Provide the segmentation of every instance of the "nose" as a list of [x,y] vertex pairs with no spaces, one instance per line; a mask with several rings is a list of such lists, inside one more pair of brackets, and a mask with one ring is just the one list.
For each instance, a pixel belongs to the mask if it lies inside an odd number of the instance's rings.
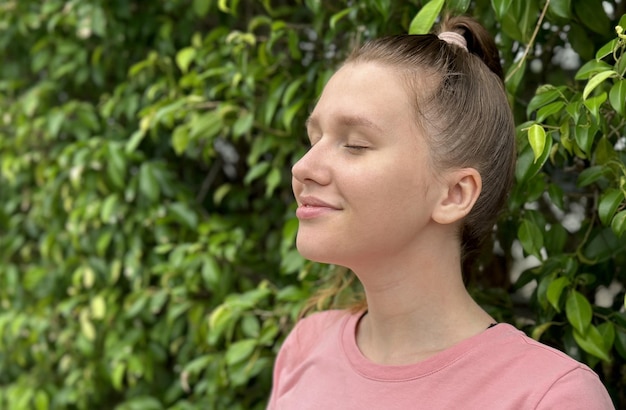
[[330,170],[328,164],[328,156],[329,154],[325,148],[323,143],[320,141],[309,149],[307,153],[296,162],[292,167],[293,182],[298,182],[302,184],[310,184],[327,185],[330,181]]

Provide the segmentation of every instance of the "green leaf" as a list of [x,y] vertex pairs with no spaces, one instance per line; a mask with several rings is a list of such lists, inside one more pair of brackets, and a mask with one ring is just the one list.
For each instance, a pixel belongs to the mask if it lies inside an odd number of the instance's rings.
[[125,151],[128,155],[129,154],[135,151],[144,138],[146,134],[147,129],[139,129],[134,132],[133,133],[129,139],[125,147]]
[[498,19],[502,19],[502,17],[506,15],[511,5],[513,0],[491,0],[493,10],[494,10]]
[[570,284],[570,280],[566,277],[559,277],[551,282],[547,290],[547,299],[557,312],[561,311],[560,299],[564,288]]
[[115,222],[115,215],[118,208],[119,202],[119,198],[117,194],[111,194],[104,201],[100,210],[100,218],[102,222],[106,224],[110,224]]
[[436,19],[441,11],[444,4],[444,0],[430,0],[416,15],[411,22],[409,28],[409,34],[426,34],[430,32]]
[[83,335],[87,340],[91,341],[95,340],[96,335],[96,331],[94,326],[90,319],[87,310],[82,310],[79,316],[79,320],[81,331]]
[[203,279],[207,286],[211,289],[219,283],[220,277],[220,268],[214,258],[208,255],[204,255],[202,259],[203,260],[201,274]]
[[586,0],[582,1],[574,1],[574,10],[579,20],[586,26],[595,32],[601,35],[607,35],[611,27],[611,23],[603,8],[602,0]]
[[111,382],[114,388],[119,391],[123,388],[124,377],[126,370],[126,363],[121,361],[116,363],[111,374]]
[[574,137],[577,144],[584,154],[590,155],[595,136],[598,129],[596,125],[592,124],[586,124],[582,125],[577,125],[575,128],[575,133]]
[[329,27],[330,25],[331,30],[335,30],[337,22],[347,15],[352,11],[352,8],[347,8],[345,9],[340,11],[332,15],[329,22]]
[[531,338],[535,339],[535,340],[539,341],[543,333],[549,329],[554,323],[555,322],[547,322],[535,327],[534,327],[531,333]]
[[48,131],[53,138],[57,137],[62,127],[62,126],[66,119],[64,112],[60,110],[56,110],[51,112],[48,117]]
[[528,181],[539,172],[549,157],[552,144],[546,143],[542,155],[536,160],[530,144],[526,145],[518,157],[515,173],[516,180],[521,183],[524,183]]
[[608,188],[600,197],[598,207],[598,213],[601,221],[604,226],[609,225],[618,207],[624,199],[624,194],[620,189]]
[[[611,87],[609,94],[609,100],[611,105],[619,115],[626,116],[626,79],[621,78]],[[622,57],[622,58],[626,59],[626,57]]]
[[582,80],[587,79],[597,74],[602,72],[611,71],[613,67],[607,63],[603,61],[591,60],[581,66],[578,70],[575,76],[575,80]]
[[546,135],[545,131],[543,127],[537,124],[533,124],[528,131],[528,139],[534,155],[534,163],[540,158],[544,151],[546,142]]
[[548,194],[550,199],[552,203],[563,211],[565,206],[564,201],[564,193],[561,187],[558,184],[552,183],[548,187]]
[[448,0],[446,3],[447,7],[456,15],[461,14],[465,14],[467,11],[471,3],[471,0]]
[[241,362],[249,358],[254,351],[257,345],[257,340],[253,339],[244,339],[236,342],[229,346],[226,352],[225,356],[225,360],[228,365],[231,366]]
[[241,323],[241,328],[243,333],[246,337],[255,339],[259,337],[261,328],[260,322],[257,316],[253,314],[247,314],[243,316]]
[[107,174],[115,186],[122,189],[126,184],[127,162],[122,149],[119,145],[111,143],[107,145]]
[[190,229],[196,229],[198,222],[198,216],[187,204],[180,202],[176,202],[169,205],[168,207],[173,216],[175,220],[184,225]]
[[569,293],[566,302],[566,315],[569,322],[580,334],[584,335],[590,325],[592,317],[592,308],[587,298],[577,291],[572,289]]
[[604,71],[596,74],[591,77],[588,82],[585,86],[583,93],[583,100],[587,98],[591,92],[603,82],[611,77],[617,76],[617,73],[613,70],[607,70],[609,71]]
[[593,97],[591,97],[584,101],[584,105],[588,108],[591,113],[596,119],[600,118],[600,108],[607,99],[607,92],[603,92]]
[[171,139],[172,146],[176,154],[180,156],[185,152],[190,141],[189,132],[188,127],[184,126],[178,126],[174,131],[172,135],[172,141]]
[[578,176],[577,185],[579,187],[584,187],[589,185],[597,181],[610,173],[610,169],[606,166],[593,166],[583,170]]
[[93,7],[91,15],[91,28],[94,34],[99,35],[97,36],[104,37],[106,34],[106,16],[102,8],[98,7]]
[[248,133],[252,128],[254,121],[254,116],[253,112],[248,111],[239,116],[233,125],[233,136],[238,137]]
[[206,15],[208,12],[211,4],[211,0],[193,0],[193,7],[194,11],[198,17],[202,17]]
[[263,175],[270,169],[270,163],[264,161],[256,164],[252,167],[250,169],[246,175],[244,179],[244,184],[249,184]]
[[555,101],[544,106],[540,108],[537,112],[537,117],[536,122],[543,122],[547,118],[553,115],[557,114],[557,118],[562,111],[564,106],[565,106],[565,102],[561,101]]
[[613,218],[611,222],[611,228],[617,237],[621,237],[626,231],[626,209],[616,214]]
[[618,328],[616,332],[616,338],[614,343],[615,349],[618,353],[623,359],[626,359],[626,330],[625,330]]
[[226,328],[233,325],[238,316],[233,312],[231,308],[223,304],[213,310],[213,311],[209,317],[209,326],[210,330],[208,338],[209,345],[215,345],[222,335]]
[[93,298],[92,298],[90,303],[91,315],[92,318],[98,320],[104,319],[106,312],[106,303],[104,297],[97,295]]
[[300,99],[290,106],[284,111],[283,118],[283,125],[288,132],[291,132],[293,127],[292,125],[294,117],[299,113],[302,112],[302,108],[308,101],[304,99]]
[[545,236],[545,241],[544,241],[548,254],[557,254],[562,253],[567,242],[567,240],[570,235],[568,231],[560,224],[555,224],[551,226],[550,225],[550,229],[546,231]]
[[595,56],[596,60],[600,60],[609,55],[613,53],[618,43],[617,39],[613,39],[607,43],[603,46],[597,51]]
[[50,401],[47,393],[43,390],[38,390],[36,394],[35,395],[35,410],[49,410],[50,408]]
[[[591,238],[585,247],[583,253],[585,258],[594,263],[600,263],[613,257],[626,250],[626,237],[618,237],[614,232],[613,227],[603,229]],[[619,218],[623,221],[626,216],[626,211],[622,211],[613,218]]]
[[524,78],[524,75],[526,71],[527,62],[524,60],[518,70],[517,68],[517,64],[511,65],[507,71],[505,76],[508,80],[505,85],[508,92],[512,95],[516,95],[518,89]]
[[597,328],[604,341],[604,347],[606,352],[610,352],[613,348],[616,336],[615,326],[610,322],[604,322],[597,326]]
[[141,165],[139,173],[139,188],[141,193],[148,199],[152,202],[156,202],[158,200],[160,193],[160,189],[159,184],[154,173],[153,166],[149,163],[145,163]]
[[580,332],[576,329],[574,329],[573,335],[576,342],[584,351],[607,362],[611,361],[609,354],[606,350],[603,337],[595,326],[590,325],[586,332]]
[[541,251],[543,247],[544,240],[542,232],[534,222],[528,219],[524,219],[520,225],[518,232],[518,238],[524,250],[528,254],[533,255],[542,260]]
[[287,84],[282,77],[278,77],[274,81],[270,89],[270,93],[265,101],[264,120],[264,124],[270,126],[275,114],[279,103],[281,100],[284,91],[287,86]]
[[270,197],[281,182],[281,173],[279,168],[273,167],[268,174],[266,180],[266,191],[265,193],[266,197]]
[[[527,107],[526,113],[529,118],[531,113],[561,97],[562,93],[561,90],[556,88],[552,86],[547,85],[542,87],[537,91],[536,95],[532,98]],[[539,122],[541,120],[536,120]]]
[[552,0],[549,5],[549,11],[553,13],[557,16],[564,19],[571,19],[572,15],[571,4],[571,0]]
[[606,135],[603,135],[600,139],[595,149],[595,160],[598,165],[603,165],[611,163],[613,161],[618,160],[618,156],[616,152],[612,143],[608,139]]

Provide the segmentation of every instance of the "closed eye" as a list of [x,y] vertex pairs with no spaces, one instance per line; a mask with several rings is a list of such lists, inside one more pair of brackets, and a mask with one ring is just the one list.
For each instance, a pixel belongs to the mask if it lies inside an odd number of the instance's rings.
[[362,151],[367,149],[369,148],[368,146],[352,145],[344,145],[344,147],[350,150],[358,151]]

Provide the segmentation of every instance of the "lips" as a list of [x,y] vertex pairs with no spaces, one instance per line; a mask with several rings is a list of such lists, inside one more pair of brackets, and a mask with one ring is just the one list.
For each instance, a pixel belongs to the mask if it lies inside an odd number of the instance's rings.
[[340,207],[330,204],[318,198],[310,196],[299,197],[298,205],[299,205],[296,211],[296,215],[300,220],[313,219],[334,212],[342,210]]

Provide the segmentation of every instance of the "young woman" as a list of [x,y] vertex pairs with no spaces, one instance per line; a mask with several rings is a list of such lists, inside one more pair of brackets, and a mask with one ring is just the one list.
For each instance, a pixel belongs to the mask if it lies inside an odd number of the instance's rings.
[[515,155],[514,125],[503,87],[502,72],[495,43],[483,27],[468,17],[444,19],[437,35],[402,35],[374,40],[353,53],[328,82],[306,125],[312,148],[293,167],[293,188],[298,205],[296,213],[300,223],[296,244],[302,255],[312,260],[344,266],[352,270],[363,286],[367,307],[359,312],[334,310],[315,314],[300,321],[282,346],[276,362],[269,409],[555,409],[612,409],[611,399],[595,373],[564,354],[532,340],[509,324],[498,324],[470,297],[463,284],[461,268],[463,258],[479,247],[482,238],[488,236],[511,184]]

